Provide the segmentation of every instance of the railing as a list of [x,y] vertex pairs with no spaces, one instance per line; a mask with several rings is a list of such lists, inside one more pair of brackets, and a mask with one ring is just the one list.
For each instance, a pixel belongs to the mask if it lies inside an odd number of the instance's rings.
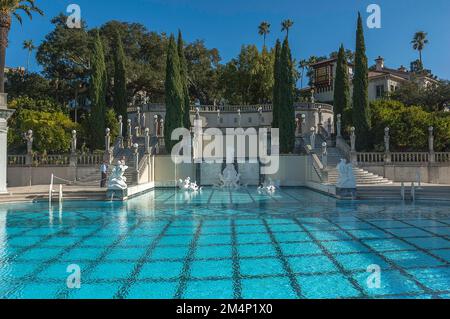
[[[357,152],[356,155],[357,161],[359,164],[370,163],[374,164],[395,163],[424,163],[433,162],[433,158],[431,154],[426,152],[395,152],[391,153],[375,152]],[[434,162],[439,163],[450,163],[450,152],[435,152],[434,155]],[[338,139],[338,149],[341,145]]]
[[77,156],[77,165],[83,165],[87,166],[96,165],[100,165],[103,161],[103,155],[101,154],[82,154]]
[[26,156],[24,155],[8,155],[8,165],[15,166],[22,166],[26,164]]
[[[195,112],[197,107],[200,109],[200,112],[216,112],[219,110],[222,112],[237,112],[239,109],[242,112],[259,112],[260,108],[264,112],[272,112],[272,104],[257,104],[255,105],[191,105],[191,112]],[[312,110],[321,109],[327,111],[333,111],[333,106],[328,104],[321,103],[299,102],[294,103],[294,108],[298,110]],[[150,103],[138,107],[140,107],[141,112],[165,112],[165,105],[162,103]],[[133,113],[137,112],[137,106],[127,108],[129,113]]]
[[56,165],[69,165],[70,163],[70,155],[39,155],[37,154],[33,156],[32,164],[36,166],[40,166],[51,165],[49,166]]
[[383,153],[367,152],[361,152],[356,154],[358,163],[383,163],[385,158],[384,157],[385,154]]
[[435,161],[439,163],[449,163],[450,161],[450,152],[436,152],[435,155]]
[[318,176],[321,182],[322,182],[328,179],[327,178],[324,165],[322,163],[318,155],[313,153],[309,156],[311,156],[312,164],[314,170]]
[[429,160],[429,153],[423,152],[397,152],[395,153],[391,153],[391,162],[396,163],[421,163],[428,162]]
[[[27,165],[36,166],[60,166],[75,165],[75,163],[72,164],[71,159],[73,158],[71,154],[44,155],[39,154],[35,154],[31,155],[8,155],[8,166],[23,166]],[[76,165],[82,166],[84,165],[89,166],[102,164],[103,160],[103,154],[98,154],[80,154],[76,155]]]

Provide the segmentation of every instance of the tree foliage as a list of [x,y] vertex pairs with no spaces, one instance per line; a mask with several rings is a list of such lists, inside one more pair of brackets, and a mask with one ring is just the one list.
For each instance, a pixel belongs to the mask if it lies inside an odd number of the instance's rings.
[[183,116],[183,124],[185,128],[190,129],[191,125],[190,118],[190,103],[189,90],[188,73],[186,59],[184,52],[184,43],[182,37],[181,30],[178,34],[177,46],[179,58],[180,66],[180,78],[182,86],[183,94],[183,104],[182,108]]
[[97,30],[95,38],[95,41],[93,45],[92,58],[92,68],[90,80],[90,89],[91,111],[88,121],[89,125],[89,139],[91,148],[94,149],[102,148],[104,144],[105,125],[106,103],[106,92],[107,78],[103,45],[100,35]]
[[166,95],[165,101],[166,109],[166,114],[164,124],[164,134],[166,150],[170,153],[176,141],[172,141],[171,136],[174,129],[181,127],[183,127],[183,107],[184,103],[183,92],[183,85],[181,77],[179,56],[174,36],[172,34],[169,39],[169,44],[167,52],[166,69],[165,91]]
[[365,150],[370,144],[370,134],[369,134],[371,125],[370,118],[370,112],[368,96],[368,64],[366,52],[362,19],[360,14],[358,12],[358,17],[356,37],[355,66],[355,72],[353,80],[353,101],[352,105],[353,111],[353,125],[356,130],[356,144],[359,151]]
[[334,104],[333,102],[335,117],[337,114],[341,114],[342,123],[342,127],[345,128],[351,123],[351,118],[348,118],[348,111],[351,107],[350,87],[348,69],[348,62],[345,54],[345,50],[342,44],[339,51],[338,58],[336,68],[336,74],[334,86]]
[[279,128],[280,104],[280,85],[281,77],[280,79],[281,71],[281,42],[277,39],[275,50],[275,54],[273,70],[274,74],[273,98],[273,118],[272,127]]
[[8,122],[9,129],[8,140],[8,146],[11,152],[24,152],[26,147],[23,137],[24,133],[31,129],[34,133],[34,141],[33,145],[34,151],[52,153],[65,152],[70,148],[71,131],[78,128],[77,124],[71,121],[67,114],[63,113],[64,108],[57,104],[53,100],[39,99],[34,99],[27,97],[21,97],[10,100],[8,107],[16,110]]
[[295,113],[293,104],[294,102],[294,92],[295,84],[293,64],[288,40],[287,36],[283,43],[280,61],[280,85],[279,90],[280,94],[279,99],[279,116],[280,138],[280,152],[284,154],[293,152],[295,141],[295,121],[294,123]]
[[389,100],[380,100],[375,102],[371,103],[372,113],[372,121],[374,124],[372,131],[375,143],[375,150],[380,151],[384,149],[384,128],[389,126],[391,139],[390,138],[391,150],[396,151],[428,151],[428,128],[432,125],[435,129],[435,151],[448,151],[450,148],[450,115],[444,113],[428,112],[424,110],[419,106],[406,106],[401,102]]
[[118,30],[116,36],[115,48],[114,53],[114,97],[113,104],[116,115],[122,115],[123,123],[127,123],[127,109],[128,101],[127,97],[126,76],[125,54],[123,49],[122,38]]

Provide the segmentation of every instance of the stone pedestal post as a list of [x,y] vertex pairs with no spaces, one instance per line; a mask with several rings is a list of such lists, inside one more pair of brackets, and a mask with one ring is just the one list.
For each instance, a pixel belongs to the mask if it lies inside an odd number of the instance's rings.
[[150,135],[148,127],[147,129],[146,127],[144,131],[145,143],[145,154],[149,154],[151,153],[150,150]]
[[118,119],[119,125],[118,123],[119,129],[118,139],[119,144],[119,148],[123,148],[123,118],[121,114],[120,116],[119,114]]
[[7,122],[8,118],[15,112],[12,110],[7,110],[7,94],[0,93],[0,193],[7,193],[7,135],[8,131]]
[[385,163],[390,163],[391,161],[390,143],[390,128],[386,126],[385,131],[384,141],[385,145],[385,150],[384,159]]
[[350,138],[351,146],[350,157],[350,161],[352,164],[356,164],[357,162],[356,144],[356,140],[355,127],[351,127],[351,133]]
[[25,134],[24,132],[24,138],[26,142],[27,146],[27,152],[25,160],[25,164],[27,165],[31,165],[33,160],[33,150],[32,150],[34,138],[33,136],[33,132],[32,130],[28,130]]
[[428,130],[429,130],[429,136],[428,140],[429,146],[429,162],[434,163],[435,161],[434,141],[434,136],[433,131],[434,133],[434,129],[431,125]]
[[110,129],[108,128],[106,128],[105,133],[105,147],[104,160],[110,163],[112,162],[111,143]]
[[127,122],[127,130],[128,148],[132,148],[132,142],[133,138],[132,131],[131,119],[128,119]]
[[134,145],[133,143],[133,151],[134,161],[135,169],[138,170],[139,166],[139,154],[138,150],[139,146],[136,142]]
[[322,155],[321,157],[322,163],[324,167],[325,168],[326,168],[328,164],[327,161],[327,144],[328,143],[324,142],[322,144]]
[[336,119],[337,117],[336,128],[336,135],[337,137],[341,137],[342,135],[342,118],[341,114],[337,114]]
[[75,130],[72,131],[71,147],[71,151],[69,161],[69,165],[72,166],[76,166],[77,164],[77,156],[76,152],[77,146],[77,131]]

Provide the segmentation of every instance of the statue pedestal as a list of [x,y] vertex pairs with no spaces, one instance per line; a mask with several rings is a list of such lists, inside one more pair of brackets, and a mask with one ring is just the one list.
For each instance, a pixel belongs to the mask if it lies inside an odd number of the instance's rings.
[[357,189],[355,188],[340,188],[336,187],[336,196],[340,199],[356,199],[357,195]]
[[0,93],[0,193],[7,193],[7,133],[8,131],[7,122],[8,118],[15,112],[12,110],[7,110],[7,94]]
[[127,199],[128,197],[128,189],[121,190],[109,189],[108,189],[106,194],[106,198],[110,200],[117,201],[122,201]]

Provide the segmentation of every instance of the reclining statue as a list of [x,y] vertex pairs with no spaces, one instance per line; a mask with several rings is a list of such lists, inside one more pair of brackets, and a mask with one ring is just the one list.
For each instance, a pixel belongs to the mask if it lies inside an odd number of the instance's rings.
[[113,168],[110,176],[108,182],[108,189],[111,190],[124,190],[128,188],[126,181],[127,180],[125,176],[123,176],[125,171],[129,168],[125,165],[121,162],[123,161],[118,161],[117,165]]

